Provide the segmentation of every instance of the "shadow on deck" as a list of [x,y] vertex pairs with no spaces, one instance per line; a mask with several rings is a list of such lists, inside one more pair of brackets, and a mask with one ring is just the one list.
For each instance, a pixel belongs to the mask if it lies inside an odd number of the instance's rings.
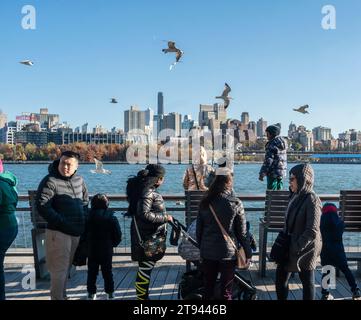
[[[150,299],[155,300],[178,300],[178,284],[185,269],[185,263],[177,256],[166,256],[163,260],[158,263],[152,274],[150,292]],[[49,282],[43,280],[37,281],[35,290],[23,289],[22,283],[26,274],[22,272],[23,266],[29,264],[18,259],[19,263],[5,264],[6,294],[8,300],[49,300]],[[129,257],[115,256],[113,264],[113,271],[115,286],[115,299],[128,300],[135,300],[136,296],[134,286],[134,282],[137,270],[136,264],[129,261]],[[275,283],[274,285],[275,273],[275,266],[271,262],[267,267],[267,277],[263,278],[259,277],[258,266],[258,258],[256,255],[253,265],[249,271],[242,271],[244,276],[252,281],[258,290],[258,300],[276,300]],[[72,300],[81,300],[86,299],[87,294],[86,289],[86,283],[87,271],[86,267],[80,267],[68,282],[67,295]],[[345,277],[341,274],[337,279],[336,289],[332,291],[332,295],[337,299],[351,299],[351,293]],[[290,281],[290,287],[289,300],[302,300],[302,288],[297,274]],[[321,299],[321,267],[318,267],[316,274],[316,298]],[[98,290],[97,299],[105,299],[105,294],[103,290],[103,281],[100,273],[97,282]],[[356,264],[350,263],[351,270],[356,274]],[[359,274],[356,281],[360,282]]]

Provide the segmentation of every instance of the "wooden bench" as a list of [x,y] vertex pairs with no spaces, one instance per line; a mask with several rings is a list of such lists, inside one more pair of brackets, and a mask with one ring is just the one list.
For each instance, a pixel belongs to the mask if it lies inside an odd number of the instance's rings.
[[272,191],[266,190],[265,213],[264,217],[260,219],[259,230],[259,271],[261,277],[266,277],[267,249],[268,233],[273,232],[278,232],[282,230],[284,226],[285,215],[287,208],[289,200],[289,191]]
[[[207,192],[201,191],[185,191],[185,220],[187,228],[191,225],[191,224],[197,217],[199,209],[200,203],[204,197],[206,193]],[[186,263],[186,267],[187,271],[191,271],[191,264],[188,260]]]
[[[345,224],[345,232],[361,232],[361,190],[340,190],[340,201],[339,205],[341,218],[342,218]],[[352,261],[357,261],[358,272],[361,272],[361,252],[346,252],[347,260]]]

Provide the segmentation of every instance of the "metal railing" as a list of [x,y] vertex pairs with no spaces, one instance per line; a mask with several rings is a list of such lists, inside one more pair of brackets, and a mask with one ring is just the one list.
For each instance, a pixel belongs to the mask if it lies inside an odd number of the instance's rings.
[[[26,248],[30,250],[32,247],[31,231],[34,227],[31,221],[31,214],[29,204],[29,199],[28,195],[19,195],[19,204],[16,212],[19,225],[19,232],[17,237],[14,242],[10,251],[15,252]],[[130,254],[130,223],[131,219],[123,215],[127,210],[126,195],[111,194],[113,195],[108,195],[110,202],[110,207],[115,213],[120,223],[122,231],[123,237],[121,244],[116,250],[116,253],[123,254]],[[265,194],[241,194],[237,197],[244,202],[248,220],[250,221],[252,233],[257,237],[258,233],[258,228],[259,218],[264,215],[265,207]],[[173,215],[183,223],[185,220],[185,195],[181,194],[177,195],[162,195],[166,203],[167,212]],[[320,195],[321,201],[328,201],[339,202],[339,195],[331,194],[324,194]],[[170,248],[169,253],[175,252]]]

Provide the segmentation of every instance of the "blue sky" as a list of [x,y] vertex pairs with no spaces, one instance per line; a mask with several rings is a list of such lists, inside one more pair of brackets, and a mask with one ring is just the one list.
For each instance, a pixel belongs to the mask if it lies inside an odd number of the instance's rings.
[[[228,113],[229,118],[240,118],[241,112],[248,111],[252,121],[262,117],[270,123],[282,122],[284,135],[290,122],[306,125],[310,129],[319,125],[331,127],[334,134],[350,128],[361,129],[361,89],[361,0],[297,0],[227,0],[221,1],[199,0],[195,1],[147,0],[75,0],[1,0],[0,6],[0,107],[12,120],[23,111],[36,112],[44,106],[52,113],[59,113],[62,121],[67,121],[74,127],[87,122],[92,127],[99,123],[110,129],[112,127],[123,128],[123,111],[136,104],[143,109],[150,107],[156,110],[157,91],[165,92],[165,112],[177,112],[198,118],[199,104],[211,104],[218,101],[213,98],[222,92],[225,81],[231,85],[233,100]],[[322,7],[328,4],[334,5],[337,12],[337,30],[326,30],[321,29]],[[185,53],[183,61],[172,71],[168,71],[175,55],[164,55],[161,50],[171,38]],[[37,9],[37,30],[23,30],[21,8],[29,3]],[[292,112],[293,108],[304,104],[311,105],[311,114],[306,116]],[[31,68],[18,64],[22,59],[31,59],[36,64]],[[109,104],[110,97],[118,97],[119,105]]]

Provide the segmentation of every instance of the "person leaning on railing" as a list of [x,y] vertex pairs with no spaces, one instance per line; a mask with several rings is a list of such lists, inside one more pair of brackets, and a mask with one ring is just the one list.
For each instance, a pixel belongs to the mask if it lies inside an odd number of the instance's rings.
[[3,172],[3,165],[0,158],[0,300],[5,300],[5,287],[4,264],[4,260],[6,252],[9,248],[15,239],[18,233],[18,226],[17,219],[15,215],[16,208],[18,201],[18,196],[16,188],[17,182],[17,178],[12,173],[7,171]]

